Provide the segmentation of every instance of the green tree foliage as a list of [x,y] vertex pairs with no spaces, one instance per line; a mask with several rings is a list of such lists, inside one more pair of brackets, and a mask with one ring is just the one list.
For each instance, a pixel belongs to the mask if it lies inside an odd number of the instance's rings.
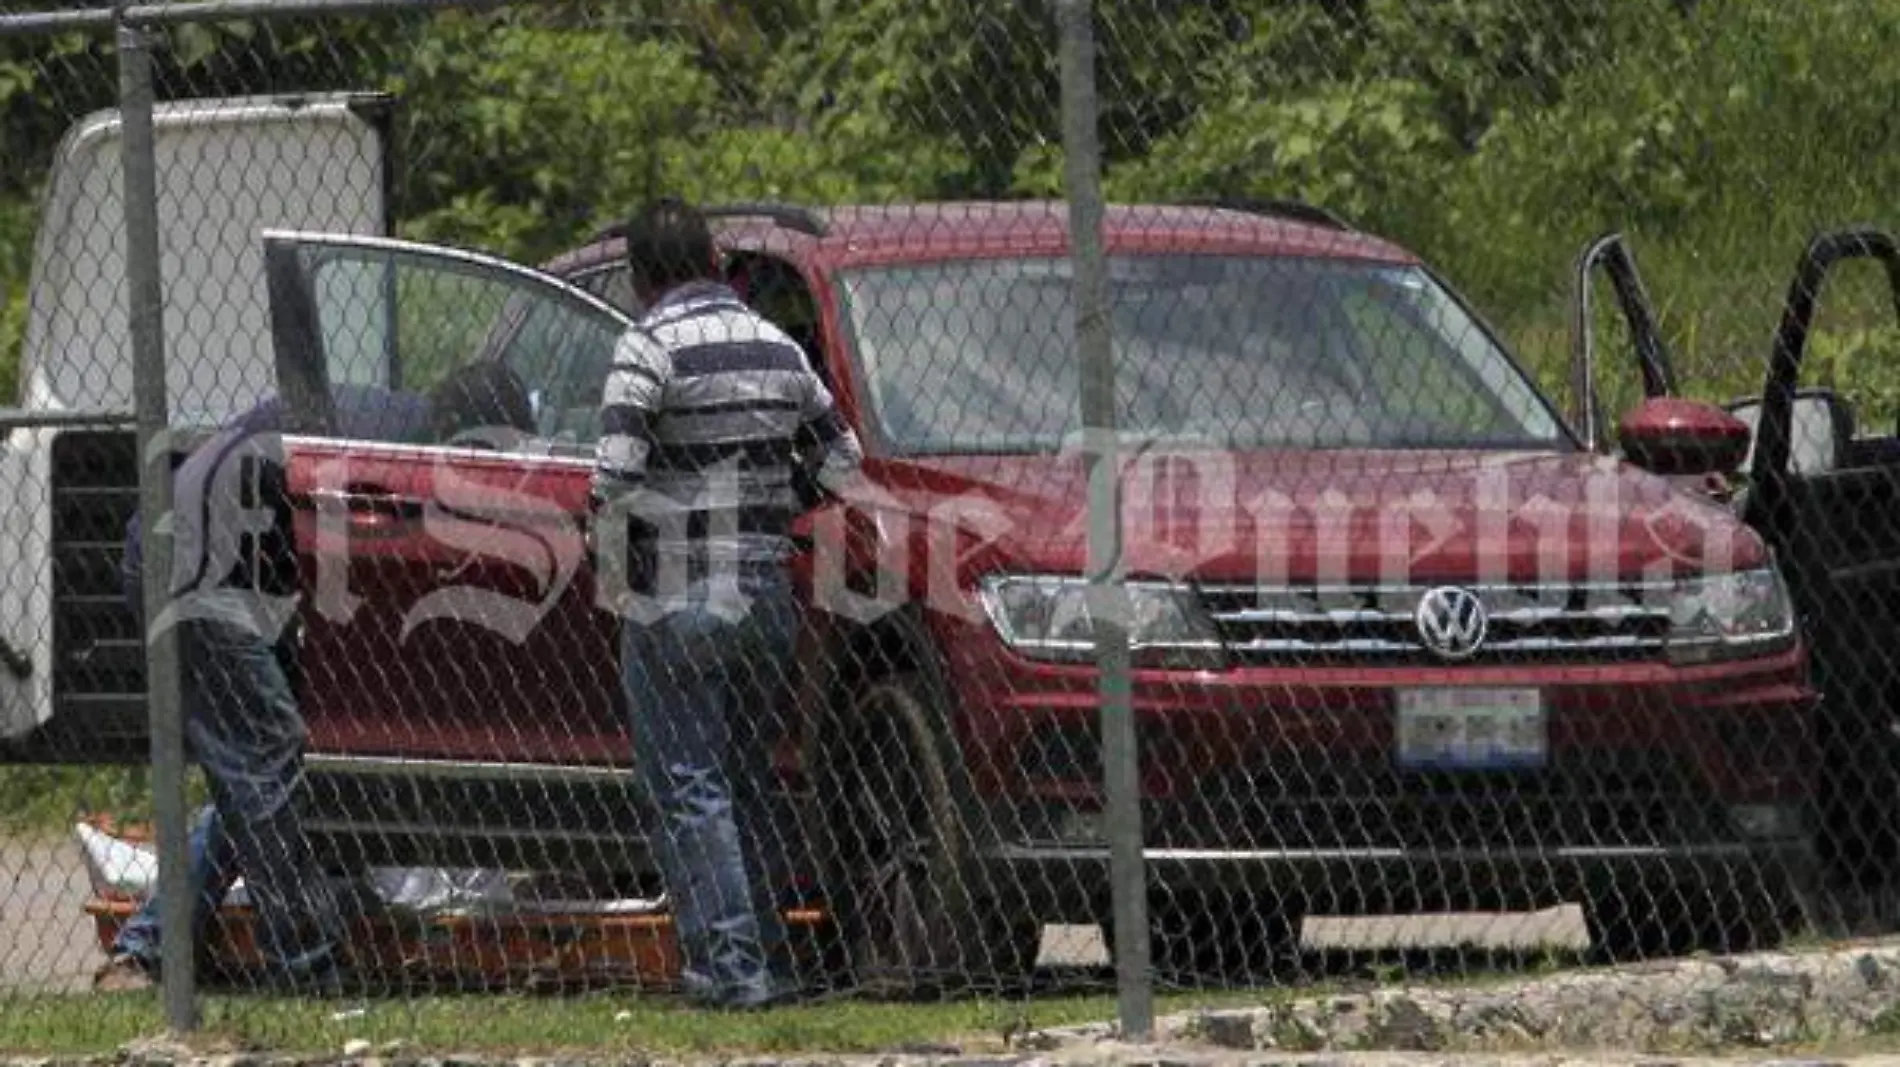
[[[1799,245],[1817,228],[1890,218],[1900,132],[1900,0],[1099,0],[1098,100],[1111,195],[1122,200],[1218,195],[1311,198],[1419,250],[1499,322],[1549,384],[1561,382],[1568,269],[1581,242],[1611,227],[1632,237],[1689,385],[1724,397],[1756,388],[1776,312]],[[167,33],[159,77],[167,96],[337,88],[384,89],[400,94],[399,209],[405,234],[537,260],[557,252],[658,190],[706,199],[781,198],[827,203],[1061,194],[1059,75],[1049,0],[547,0],[495,10],[222,24]],[[0,174],[0,264],[9,300],[0,316],[0,343],[18,326],[34,199],[60,135],[77,116],[110,103],[115,83],[109,40],[69,35],[0,42],[0,98],[6,166]],[[1890,310],[1872,283],[1829,294],[1829,365],[1875,397],[1894,395]]]

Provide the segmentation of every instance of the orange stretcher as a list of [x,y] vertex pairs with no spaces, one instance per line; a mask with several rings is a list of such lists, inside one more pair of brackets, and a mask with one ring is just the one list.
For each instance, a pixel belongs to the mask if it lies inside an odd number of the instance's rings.
[[[349,946],[355,970],[370,983],[416,988],[485,989],[528,988],[568,989],[610,985],[655,990],[675,988],[680,962],[671,917],[663,911],[626,914],[550,911],[527,914],[446,913],[432,916],[358,920]],[[262,964],[253,929],[254,911],[246,904],[226,904],[199,950],[207,984],[243,984]],[[83,906],[93,920],[102,952],[109,951],[118,930],[142,906],[139,897],[97,888]],[[792,909],[783,914],[797,941],[804,941],[824,923],[822,910]],[[109,819],[84,820],[129,844],[146,844],[150,833],[145,827],[113,825]]]

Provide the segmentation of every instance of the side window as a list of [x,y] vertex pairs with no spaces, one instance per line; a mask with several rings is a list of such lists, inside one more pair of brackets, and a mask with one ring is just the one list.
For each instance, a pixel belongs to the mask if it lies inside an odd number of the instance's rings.
[[[569,397],[573,378],[597,371],[601,381],[624,322],[542,277],[491,262],[442,252],[342,244],[305,246],[301,256],[339,431],[346,436],[405,443],[443,443],[474,430],[501,427],[536,436],[557,436],[563,421],[544,404]],[[376,406],[410,413],[400,420],[360,418],[357,407],[341,403],[344,388],[392,393]],[[590,403],[598,405],[598,383]]]
[[311,269],[311,280],[331,383],[374,386],[426,393],[476,353],[504,311],[510,294],[508,287],[472,272],[424,268],[405,262],[402,256],[354,249],[340,253],[322,249]]
[[816,301],[808,284],[795,266],[774,256],[748,252],[735,255],[726,275],[750,306],[783,330],[805,350],[814,370],[829,389],[835,387],[825,360]]
[[[578,324],[573,318],[543,314],[518,297],[490,336],[486,358],[495,359],[530,383],[530,402],[535,415],[536,435],[558,452],[584,452],[595,444],[599,435],[599,405],[614,346],[594,344],[571,334]],[[624,262],[612,261],[580,269],[562,280],[611,304],[633,319],[642,311]]]
[[529,386],[536,435],[563,451],[590,447],[597,441],[602,394],[621,327],[617,324],[604,333],[595,320],[564,313],[544,301],[527,310],[519,328],[514,330],[495,358]]
[[623,262],[614,261],[603,265],[588,268],[567,278],[570,282],[613,305],[631,316],[637,316],[644,311],[633,290],[628,269]]

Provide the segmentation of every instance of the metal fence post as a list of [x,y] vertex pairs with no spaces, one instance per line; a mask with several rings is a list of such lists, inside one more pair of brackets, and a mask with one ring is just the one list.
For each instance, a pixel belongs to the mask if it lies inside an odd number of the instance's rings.
[[172,573],[170,433],[165,359],[154,128],[155,89],[146,30],[122,20],[116,29],[119,70],[126,283],[139,451],[141,456],[139,514],[142,542],[154,815],[159,862],[162,996],[168,1027],[177,1034],[192,1031],[197,1024],[185,780],[185,761],[176,624],[167,617]]
[[1089,463],[1088,606],[1095,625],[1107,832],[1109,842],[1120,1027],[1125,1040],[1146,1041],[1153,1035],[1153,1009],[1136,738],[1131,710],[1130,655],[1125,589],[1122,583],[1120,494],[1112,346],[1106,303],[1106,267],[1102,233],[1103,201],[1095,76],[1094,6],[1091,0],[1062,0],[1058,5],[1063,133],[1080,363],[1080,404]]

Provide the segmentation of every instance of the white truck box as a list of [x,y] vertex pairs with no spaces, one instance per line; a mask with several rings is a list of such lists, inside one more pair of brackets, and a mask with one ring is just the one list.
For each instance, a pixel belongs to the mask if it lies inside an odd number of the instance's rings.
[[[76,122],[60,146],[46,192],[35,246],[17,408],[0,409],[0,757],[62,763],[139,762],[146,758],[143,647],[138,624],[121,602],[117,574],[124,523],[136,506],[137,463],[133,424],[133,367],[126,310],[119,115],[108,109]],[[181,431],[213,427],[276,388],[259,232],[276,228],[384,234],[390,232],[389,98],[371,93],[188,100],[163,103],[154,112],[169,423]]]

